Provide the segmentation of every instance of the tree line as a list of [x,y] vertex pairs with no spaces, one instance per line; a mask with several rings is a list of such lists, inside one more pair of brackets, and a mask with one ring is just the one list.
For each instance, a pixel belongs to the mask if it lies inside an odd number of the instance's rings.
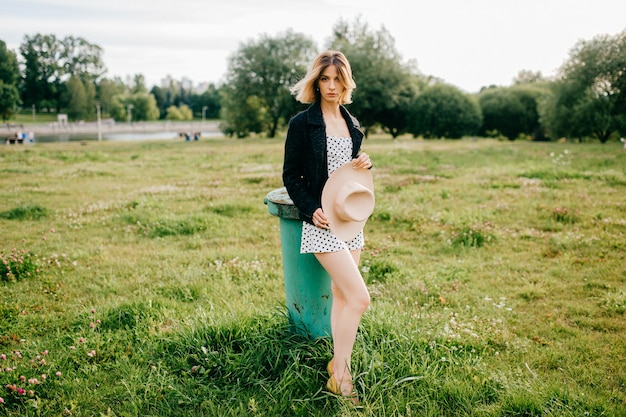
[[[422,74],[414,61],[405,62],[395,46],[395,40],[384,27],[376,31],[357,18],[354,22],[338,20],[324,49],[341,50],[350,60],[357,85],[350,109],[359,119],[366,133],[382,130],[394,138],[406,134],[427,139],[478,136],[514,139],[552,140],[564,137],[581,140],[596,139],[605,142],[626,133],[626,30],[614,35],[601,35],[577,42],[554,78],[545,78],[541,73],[521,70],[509,86],[484,86],[479,93],[470,94],[431,75]],[[0,111],[5,121],[20,105],[50,111],[65,111],[72,120],[93,117],[97,101],[105,115],[125,121],[131,108],[133,120],[179,119],[202,116],[221,119],[221,130],[230,137],[244,138],[254,134],[275,137],[295,113],[305,107],[295,102],[288,88],[305,74],[308,65],[319,51],[314,41],[305,35],[289,30],[276,36],[262,35],[241,45],[229,58],[225,82],[218,86],[211,84],[201,95],[173,79],[167,87],[153,86],[149,92],[140,74],[125,82],[118,78],[108,79],[101,59],[102,49],[80,38],[57,39],[52,35],[26,36],[20,48],[21,60],[0,41]]]
[[123,121],[170,119],[175,120],[191,120],[194,114],[212,118],[219,118],[219,92],[215,84],[209,84],[205,91],[198,93],[193,90],[191,85],[177,80],[169,79],[165,86],[154,86],[148,91],[143,75],[137,74],[123,81],[120,77],[109,78],[105,76],[106,69],[102,59],[102,48],[79,37],[69,36],[61,39],[53,35],[37,34],[33,36],[25,36],[18,53],[8,50],[4,41],[0,40],[0,114],[6,123],[21,107],[41,113],[66,113],[71,121],[95,120],[98,107],[103,117]]

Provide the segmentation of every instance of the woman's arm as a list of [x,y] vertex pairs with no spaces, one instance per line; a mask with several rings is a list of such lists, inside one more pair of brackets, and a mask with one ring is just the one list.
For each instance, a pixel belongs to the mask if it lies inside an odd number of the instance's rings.
[[313,224],[312,216],[316,209],[320,208],[320,204],[311,192],[310,185],[310,179],[307,178],[307,164],[313,160],[313,155],[308,153],[312,152],[306,145],[306,121],[302,119],[292,119],[289,124],[285,146],[283,173],[283,182],[291,199],[299,210],[302,219]]

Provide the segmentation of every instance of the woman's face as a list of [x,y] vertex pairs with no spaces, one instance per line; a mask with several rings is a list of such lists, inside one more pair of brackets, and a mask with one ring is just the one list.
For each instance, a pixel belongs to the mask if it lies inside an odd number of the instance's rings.
[[341,97],[344,91],[344,87],[339,78],[339,74],[336,67],[333,65],[329,65],[322,73],[318,81],[318,85],[322,101],[326,101],[334,103],[339,103]]

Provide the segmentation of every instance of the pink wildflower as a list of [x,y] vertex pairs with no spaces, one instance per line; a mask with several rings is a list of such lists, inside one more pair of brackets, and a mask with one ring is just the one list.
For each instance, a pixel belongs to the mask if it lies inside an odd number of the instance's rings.
[[6,354],[1,354],[0,356],[0,360],[6,360]]
[[27,392],[21,387],[17,387],[16,392],[21,395],[23,395]]
[[82,337],[79,338],[79,343],[85,343],[85,339]]
[[89,325],[90,328],[94,328],[95,327],[95,323],[91,322]]
[[59,377],[63,374],[59,371],[57,371],[55,375],[58,377]]
[[0,404],[4,404],[4,402],[5,402],[3,397],[0,397]]
[[90,312],[95,314],[96,313],[96,309],[94,308],[93,308],[90,310],[92,311]]
[[96,351],[94,350],[92,350],[86,354],[90,357],[94,357],[96,355]]
[[68,347],[72,350],[75,350],[76,348],[76,347],[72,345],[73,346]]

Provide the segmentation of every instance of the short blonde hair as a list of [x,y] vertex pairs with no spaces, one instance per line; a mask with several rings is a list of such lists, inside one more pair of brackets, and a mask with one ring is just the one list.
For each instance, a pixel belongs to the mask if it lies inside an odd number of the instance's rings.
[[294,85],[290,90],[295,96],[296,100],[302,103],[311,103],[319,100],[320,96],[319,89],[317,84],[326,68],[333,64],[336,68],[339,76],[339,80],[345,89],[339,99],[341,104],[347,104],[352,102],[352,91],[357,87],[353,79],[351,67],[344,54],[338,51],[328,50],[318,55],[309,68],[305,76]]

